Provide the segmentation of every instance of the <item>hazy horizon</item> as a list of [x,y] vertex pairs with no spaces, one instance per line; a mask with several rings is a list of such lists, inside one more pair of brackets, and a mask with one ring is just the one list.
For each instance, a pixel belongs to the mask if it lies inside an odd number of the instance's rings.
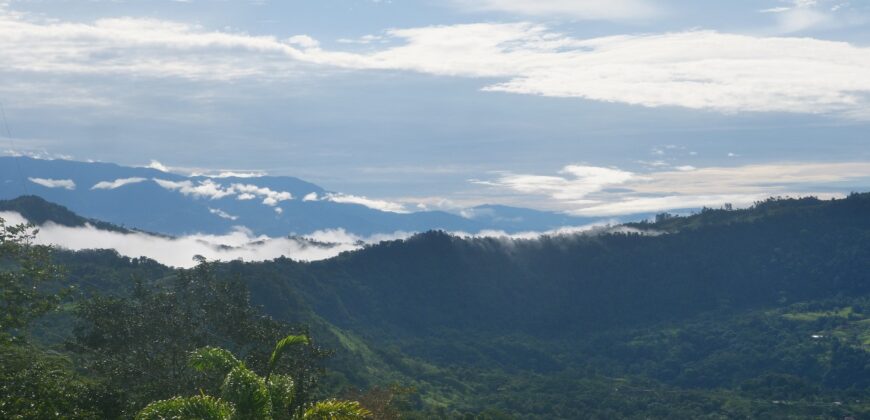
[[329,189],[403,208],[456,211],[482,204],[500,204],[581,215],[610,215],[705,206],[744,205],[771,195],[838,196],[870,187],[870,149],[866,148],[870,103],[870,4],[823,0],[688,3],[675,0],[565,1],[508,0],[419,2],[359,0],[312,2],[239,1],[6,1],[0,2],[0,72],[6,81],[0,88],[10,137],[0,149],[4,153],[146,166],[153,161],[181,173],[228,170],[298,177]]

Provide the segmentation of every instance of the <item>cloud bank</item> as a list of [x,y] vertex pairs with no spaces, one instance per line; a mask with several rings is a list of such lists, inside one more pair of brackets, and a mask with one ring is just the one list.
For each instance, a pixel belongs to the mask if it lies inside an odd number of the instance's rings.
[[[273,238],[264,235],[256,236],[242,226],[224,235],[213,235],[199,234],[173,238],[151,235],[139,232],[123,233],[98,229],[90,225],[82,227],[67,227],[50,222],[40,226],[35,243],[56,246],[69,250],[104,249],[115,249],[119,254],[131,257],[147,257],[169,266],[190,268],[195,265],[194,256],[200,255],[212,260],[230,260],[261,261],[284,257],[302,261],[313,261],[331,258],[343,252],[357,250],[366,245],[412,237],[414,232],[397,232],[363,237],[338,229],[316,231],[301,237]],[[586,232],[600,231],[606,225],[596,224],[586,226],[562,228],[545,232],[528,232],[509,234],[499,231],[485,231],[477,233],[455,232],[450,233],[462,237],[494,237],[508,239],[534,239],[544,235],[571,235]],[[10,225],[26,223],[26,219],[16,212],[0,212],[0,216]]]
[[[285,256],[296,260],[307,261],[321,260],[335,256],[341,252],[361,248],[361,243],[336,243],[322,244],[296,238],[272,238],[265,236],[253,236],[251,232],[241,228],[224,235],[192,235],[176,238],[169,238],[139,233],[128,234],[97,229],[89,225],[82,227],[70,227],[49,223],[41,226],[35,243],[58,246],[69,250],[100,249],[113,249],[123,255],[131,257],[148,257],[166,265],[178,267],[190,267],[194,265],[193,256],[200,255],[213,260],[230,260],[263,261]],[[0,212],[0,216],[11,224],[26,222],[18,213]]]
[[[303,35],[284,39],[213,30],[182,22],[129,18],[103,19],[88,23],[29,19],[0,9],[0,70],[56,76],[83,74],[105,74],[138,77],[167,77],[194,80],[218,81],[248,78],[266,83],[277,78],[304,77],[312,66],[356,70],[399,70],[442,76],[486,79],[483,91],[554,97],[566,97],[651,107],[677,107],[725,112],[760,112],[823,113],[870,119],[870,48],[839,42],[808,38],[755,36],[695,30],[684,32],[612,36],[582,39],[554,32],[545,26],[529,23],[477,23],[387,30],[382,36],[388,42],[370,45],[362,52],[323,49],[318,41]],[[606,2],[552,0],[484,0],[473,7],[533,14],[566,13],[572,9],[579,15],[600,11],[601,16],[645,2],[638,0],[617,0]]]

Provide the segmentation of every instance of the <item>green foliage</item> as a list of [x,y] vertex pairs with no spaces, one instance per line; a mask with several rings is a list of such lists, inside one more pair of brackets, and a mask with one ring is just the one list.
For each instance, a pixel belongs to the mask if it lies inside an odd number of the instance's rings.
[[418,392],[412,387],[404,387],[398,384],[392,384],[389,386],[374,386],[364,392],[356,390],[351,391],[345,398],[346,399],[359,402],[362,407],[371,412],[371,417],[380,420],[398,420],[404,418],[415,408],[412,399]]
[[[451,331],[443,331],[417,338],[396,338],[389,341],[390,357],[401,357],[394,364],[408,374],[426,402],[420,418],[451,418],[469,413],[479,416],[484,408],[525,419],[578,418],[865,418],[870,412],[868,379],[870,375],[870,348],[858,339],[870,328],[864,314],[854,308],[850,317],[841,317],[842,307],[867,308],[870,297],[821,300],[762,310],[737,312],[720,310],[688,319],[633,327],[546,338]],[[831,314],[811,322],[785,315],[821,313]]]
[[31,243],[38,231],[31,225],[8,226],[4,219],[0,218],[0,341],[22,340],[23,329],[35,319],[56,308],[62,300],[63,290],[59,290],[60,269],[50,261],[50,248]]
[[[241,282],[218,279],[213,272],[211,263],[203,261],[193,270],[180,270],[175,276],[151,285],[138,281],[129,296],[96,296],[79,304],[76,311],[79,321],[70,348],[82,356],[83,365],[126,394],[124,412],[135,413],[148,402],[186,393],[200,386],[210,392],[217,392],[226,373],[235,366],[232,353],[216,349],[197,352],[193,361],[195,369],[187,362],[192,351],[207,346],[219,346],[235,353],[250,367],[266,369],[274,342],[284,336],[290,326],[262,315],[250,302],[246,288]],[[307,369],[299,377],[313,385],[320,354],[316,348],[294,354]],[[226,369],[221,373],[213,373],[206,378],[196,369],[205,370],[209,368]]]
[[0,419],[41,419],[62,417],[72,419],[96,419],[117,416],[116,412],[111,411],[113,395],[106,389],[79,376],[74,370],[71,361],[63,356],[45,354],[41,349],[28,345],[0,344]]
[[52,418],[62,415],[67,418],[99,418],[111,412],[103,409],[111,397],[97,385],[82,378],[76,373],[68,359],[62,356],[45,354],[42,349],[27,343],[25,333],[32,322],[58,307],[69,290],[60,287],[61,269],[51,262],[50,248],[32,243],[37,231],[30,225],[10,226],[0,217],[0,418],[18,419],[33,418]]
[[607,329],[652,322],[682,319],[720,308],[742,310],[835,296],[842,293],[856,297],[870,292],[865,273],[870,272],[870,193],[838,201],[792,200],[767,203],[750,210],[715,210],[688,217],[669,218],[663,225],[648,223],[635,226],[652,234],[619,230],[609,233],[545,237],[535,240],[512,240],[497,238],[460,239],[441,232],[427,232],[402,241],[387,242],[323,261],[304,263],[283,259],[260,263],[229,262],[216,268],[250,280],[253,299],[262,304],[270,314],[285,314],[288,302],[300,302],[331,324],[365,335],[384,331],[389,335],[415,335],[417,331],[448,329],[477,329],[507,333],[519,331],[538,336]]
[[238,365],[227,374],[221,389],[221,399],[232,403],[236,411],[236,417],[240,419],[271,419],[272,408],[269,388],[263,378],[257,375],[243,365]]
[[270,357],[266,377],[268,378],[271,373],[274,369],[278,361],[281,357],[290,347],[298,345],[305,345],[309,344],[309,340],[306,336],[290,335],[278,341]]
[[243,364],[232,353],[224,349],[208,346],[193,351],[189,359],[190,366],[199,371],[205,373],[211,373],[223,376],[230,372],[234,368]]
[[[707,210],[689,217],[659,217],[657,222],[635,224],[636,231],[543,238],[539,240],[461,239],[437,231],[374,246],[326,261],[303,263],[284,258],[264,263],[202,263],[194,270],[175,270],[102,252],[59,253],[72,272],[88,283],[103,276],[106,293],[76,306],[81,322],[72,345],[75,363],[91,376],[84,379],[69,368],[60,376],[24,372],[26,363],[9,371],[10,395],[59,395],[58,402],[101,417],[130,416],[150,401],[198,394],[223,395],[222,401],[232,408],[240,400],[246,417],[298,419],[310,411],[335,417],[354,404],[325,402],[320,409],[314,402],[328,395],[348,395],[377,418],[439,419],[662,418],[870,418],[870,283],[870,194],[832,202],[811,199],[767,201],[747,210]],[[322,355],[311,342],[291,339],[277,350],[273,344],[290,332],[286,325],[264,318],[252,301],[276,318],[309,323],[314,337],[340,349],[330,366],[329,393],[318,387]],[[102,380],[124,397],[120,403],[88,400]],[[375,384],[399,382],[417,392],[399,397]],[[343,387],[363,390],[359,397],[335,392]],[[143,276],[139,283],[128,282],[131,273]],[[32,384],[43,392],[19,392]],[[55,392],[63,384],[80,391]],[[309,337],[309,331],[299,329],[292,336]]]
[[296,404],[295,398],[296,396],[296,388],[295,383],[292,377],[288,375],[278,374],[272,374],[269,379],[268,384],[272,405],[272,418],[276,420],[287,420],[292,419],[292,414],[297,406],[302,404]]
[[[302,418],[357,419],[362,419],[371,413],[360,407],[358,403],[332,400],[311,403],[296,399],[299,395],[297,386],[289,375],[279,374],[264,378],[256,374],[226,350],[210,347],[205,347],[192,352],[190,356],[190,364],[198,369],[211,371],[230,368],[221,385],[221,396],[219,400],[208,399],[206,407],[210,409],[217,402],[232,409],[231,415],[216,418],[261,420],[298,418],[297,413],[303,413]],[[136,418],[158,418],[166,413],[177,413],[189,406],[192,399],[176,398],[150,404],[138,414]],[[273,350],[269,369],[275,368],[275,362],[288,348],[298,345],[310,345],[309,339],[303,336],[289,335],[278,341]],[[193,407],[200,407],[201,400],[195,400],[198,404]]]
[[361,407],[358,402],[352,401],[327,400],[316,403],[305,411],[302,419],[321,420],[359,420],[364,419],[371,415],[369,411]]
[[153,402],[136,415],[136,420],[227,420],[233,418],[235,413],[232,405],[221,400],[207,396],[196,396],[187,398],[177,397],[171,399]]

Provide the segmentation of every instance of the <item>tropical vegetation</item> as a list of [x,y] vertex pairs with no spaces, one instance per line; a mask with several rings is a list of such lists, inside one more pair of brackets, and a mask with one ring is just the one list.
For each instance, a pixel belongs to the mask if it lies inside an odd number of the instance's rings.
[[842,200],[770,199],[747,209],[709,209],[687,216],[661,215],[654,220],[577,235],[524,240],[459,238],[442,232],[427,232],[402,241],[386,242],[320,262],[300,262],[283,258],[259,263],[199,261],[193,269],[173,269],[144,258],[128,258],[106,250],[72,252],[35,245],[33,227],[2,225],[2,345],[0,349],[0,417],[5,418],[446,418],[865,418],[870,411],[870,194],[855,194]]

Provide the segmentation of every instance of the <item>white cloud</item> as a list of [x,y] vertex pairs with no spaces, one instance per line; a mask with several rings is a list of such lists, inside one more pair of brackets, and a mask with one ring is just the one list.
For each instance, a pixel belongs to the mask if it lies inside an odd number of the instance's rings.
[[303,201],[305,202],[312,201],[317,201],[318,199],[318,195],[316,192],[312,192],[307,194],[303,197]]
[[759,12],[773,14],[776,25],[775,29],[777,33],[788,34],[823,29],[841,29],[846,27],[866,24],[867,18],[860,13],[855,14],[849,2],[841,2],[833,0],[783,0],[790,6],[783,6],[764,9]]
[[761,194],[766,196],[782,194],[799,189],[805,189],[815,184],[833,184],[845,181],[870,178],[870,162],[845,162],[833,163],[802,162],[798,163],[779,163],[716,167],[695,168],[691,171],[667,171],[644,174],[644,180],[624,186],[645,194],[672,194],[676,192],[693,195],[718,194]]
[[[391,234],[380,234],[364,237],[350,234],[341,229],[317,231],[300,238],[287,237],[273,238],[264,235],[256,236],[243,227],[237,227],[232,232],[222,235],[195,234],[176,238],[171,238],[138,232],[128,233],[100,230],[90,225],[79,227],[67,227],[50,222],[41,226],[35,242],[39,244],[49,244],[72,250],[99,249],[114,249],[123,255],[131,257],[147,257],[167,265],[178,267],[192,267],[195,263],[192,256],[200,255],[213,260],[226,260],[242,259],[248,261],[258,261],[269,260],[283,256],[302,261],[314,261],[333,257],[342,252],[356,250],[366,245],[388,240],[408,238],[413,233],[399,232]],[[26,219],[16,212],[0,212],[0,216],[10,224],[26,223]]]
[[34,183],[42,186],[48,188],[63,188],[69,190],[73,190],[77,187],[74,181],[70,179],[58,179],[36,178],[29,178],[29,180]]
[[833,24],[835,21],[833,17],[827,13],[822,11],[805,8],[796,8],[777,14],[778,26],[779,33],[791,33],[798,32]]
[[707,195],[678,195],[658,197],[639,197],[592,205],[571,212],[572,214],[586,216],[610,216],[663,211],[667,210],[706,207],[716,207],[728,203],[732,204],[735,208],[748,206],[755,202],[767,198],[767,194],[750,194],[746,195],[736,194],[709,194]]
[[[232,184],[230,188],[235,193],[242,194],[238,197],[241,200],[254,198],[251,196],[259,196],[263,197],[263,204],[270,206],[275,206],[282,201],[292,200],[293,198],[291,193],[284,191],[275,191],[265,187],[261,187],[250,184]],[[243,199],[241,195],[246,195]]]
[[210,213],[222,218],[234,221],[238,219],[238,216],[235,216],[228,213],[220,209],[217,209],[209,208]]
[[557,97],[571,97],[652,107],[671,106],[727,112],[754,111],[849,114],[870,107],[870,49],[844,43],[807,38],[763,37],[704,31],[578,39],[552,32],[539,25],[519,23],[515,24],[474,24],[417,28],[388,31],[388,35],[405,42],[401,45],[366,54],[334,56],[324,50],[317,53],[323,62],[343,67],[406,70],[438,75],[483,78],[508,79],[486,86],[483,90]]
[[[771,196],[765,193],[759,194],[717,194],[695,195],[677,195],[657,197],[643,197],[629,198],[624,200],[590,206],[571,212],[572,214],[582,216],[612,216],[665,211],[677,209],[684,209],[705,207],[716,208],[729,203],[735,208],[750,207],[754,202],[763,201]],[[845,197],[846,193],[814,192],[783,192],[780,196],[796,197],[813,196],[822,199],[841,198]]]
[[760,13],[780,13],[788,11],[793,9],[790,7],[785,7],[781,6],[781,7],[766,8],[766,9],[759,10]]
[[442,211],[454,213],[466,218],[473,218],[475,211],[469,207],[478,204],[478,202],[459,202],[442,197],[436,196],[424,197],[417,196],[413,197],[408,197],[400,199],[401,202],[409,203],[413,203],[417,210],[422,211]]
[[219,199],[236,193],[231,189],[226,189],[209,179],[195,183],[189,180],[179,181],[173,181],[154,178],[153,180],[160,186],[169,190],[177,191],[184,195],[189,195],[198,198]]
[[313,49],[319,47],[319,42],[313,38],[309,36],[305,35],[296,35],[287,39],[287,43],[294,45],[307,49]]
[[338,43],[349,44],[360,44],[364,45],[379,41],[384,41],[384,36],[373,35],[365,35],[361,37],[353,39],[347,38],[341,38],[337,40]]
[[580,226],[567,226],[545,231],[532,231],[520,232],[511,234],[500,230],[484,230],[476,233],[460,232],[450,232],[452,235],[463,238],[500,238],[514,240],[530,240],[537,239],[543,236],[568,236],[582,234],[597,234],[611,232],[633,233],[655,235],[656,233],[645,232],[635,229],[617,225],[617,220],[607,220]]
[[232,183],[229,187],[225,187],[221,184],[214,181],[210,178],[196,182],[190,180],[174,181],[159,179],[155,178],[154,180],[157,184],[166,189],[180,192],[184,195],[188,195],[200,198],[218,199],[226,197],[235,196],[239,200],[249,200],[259,197],[263,198],[262,204],[272,207],[276,206],[279,202],[293,199],[292,193],[284,191],[276,191],[266,187],[261,187],[251,184]]
[[597,192],[608,186],[624,184],[635,176],[630,172],[610,168],[575,165],[567,165],[558,173],[569,176],[554,176],[506,173],[493,181],[487,181],[473,180],[474,183],[510,189],[522,193],[538,195],[546,195],[560,201],[574,201],[581,200],[591,193]]
[[[293,259],[310,261],[330,258],[344,251],[356,250],[361,246],[357,244],[314,244],[301,239],[287,238],[272,238],[265,236],[253,236],[251,232],[241,228],[224,235],[191,235],[178,238],[169,238],[139,233],[121,233],[96,229],[90,225],[83,227],[70,227],[49,223],[41,226],[35,242],[41,244],[53,244],[70,250],[99,249],[116,249],[120,254],[132,257],[148,257],[167,265],[179,267],[190,267],[194,265],[193,255],[201,255],[210,259],[260,261],[286,256]],[[20,223],[25,221],[18,213],[2,212],[0,216],[13,223]]]
[[264,172],[260,171],[249,171],[245,172],[229,171],[222,171],[216,174],[193,174],[190,176],[200,176],[212,178],[259,178],[268,175]]
[[[0,69],[51,75],[106,74],[210,80],[256,79],[262,81],[298,75],[302,64],[365,70],[402,70],[442,76],[496,79],[483,90],[520,94],[579,98],[652,107],[673,106],[729,112],[758,111],[806,113],[832,113],[853,118],[870,118],[870,48],[810,38],[753,36],[701,31],[581,39],[553,32],[544,26],[527,23],[498,24],[492,23],[467,24],[387,30],[383,36],[391,42],[364,54],[326,50],[309,37],[299,36],[284,40],[273,37],[215,31],[184,23],[149,19],[120,18],[84,23],[29,20],[0,10]],[[488,0],[474,4],[535,12],[588,7],[615,8],[632,2],[625,0],[603,2],[555,0]],[[805,17],[790,23],[796,29],[813,20]],[[817,10],[803,7],[794,10]]]
[[[43,148],[30,150],[22,149],[13,150],[15,149],[9,149],[3,150],[2,155],[16,157],[27,157],[39,160],[74,160],[73,156],[64,154],[52,153],[44,149]],[[25,139],[19,139],[23,141]]]
[[372,199],[366,197],[340,193],[328,193],[321,199],[338,203],[356,204],[382,211],[397,213],[410,213],[403,204],[384,200]]
[[133,184],[141,182],[146,181],[147,178],[133,177],[131,178],[125,178],[117,179],[113,181],[102,181],[98,183],[91,187],[92,190],[103,189],[112,190],[126,185]]
[[[516,196],[517,202],[535,200],[542,206],[581,216],[609,216],[706,206],[715,207],[729,202],[736,207],[748,205],[771,196],[791,196],[814,195],[822,197],[839,197],[849,190],[844,185],[870,182],[870,162],[852,162],[830,163],[801,162],[764,164],[724,167],[696,167],[687,165],[639,174],[626,173],[613,169],[614,175],[585,177],[570,171],[562,171],[563,176],[523,174],[505,174],[491,181],[473,181],[479,184]],[[607,186],[619,186],[609,191]]]
[[[357,250],[368,244],[404,239],[414,236],[412,232],[399,232],[361,236],[349,233],[342,229],[319,230],[300,237],[273,238],[266,236],[256,236],[242,226],[224,235],[212,235],[198,234],[175,238],[151,235],[139,232],[128,233],[100,230],[90,225],[79,227],[66,227],[49,222],[41,226],[35,242],[39,244],[53,245],[70,250],[103,249],[113,249],[127,257],[147,257],[169,266],[190,268],[194,265],[193,256],[200,255],[212,260],[232,260],[259,261],[275,259],[282,256],[302,261],[312,261],[330,258],[343,252]],[[454,232],[450,234],[462,237],[495,237],[509,240],[532,239],[545,235],[569,235],[601,232],[624,229],[620,227],[610,228],[603,224],[561,228],[545,232],[526,232],[512,235],[497,231],[485,231],[476,233]],[[0,216],[10,224],[26,223],[20,214],[12,212],[0,212]]]
[[144,167],[148,168],[155,169],[159,171],[168,173],[170,170],[169,168],[158,161],[154,160],[151,160],[149,164]]
[[586,20],[631,20],[653,18],[662,15],[662,10],[654,2],[646,0],[610,0],[606,1],[596,0],[453,0],[456,5],[465,10],[490,12],[492,11],[533,16],[568,18]]
[[164,20],[123,17],[97,20],[91,23],[77,23],[46,19],[40,20],[7,11],[0,5],[0,57],[4,69],[20,71],[61,74],[86,74],[90,73],[180,77],[190,79],[227,80],[240,77],[263,76],[291,71],[298,63],[290,60],[302,52],[293,45],[311,46],[314,41],[303,36],[281,41],[271,36],[253,36],[245,34],[207,30],[197,25]]

